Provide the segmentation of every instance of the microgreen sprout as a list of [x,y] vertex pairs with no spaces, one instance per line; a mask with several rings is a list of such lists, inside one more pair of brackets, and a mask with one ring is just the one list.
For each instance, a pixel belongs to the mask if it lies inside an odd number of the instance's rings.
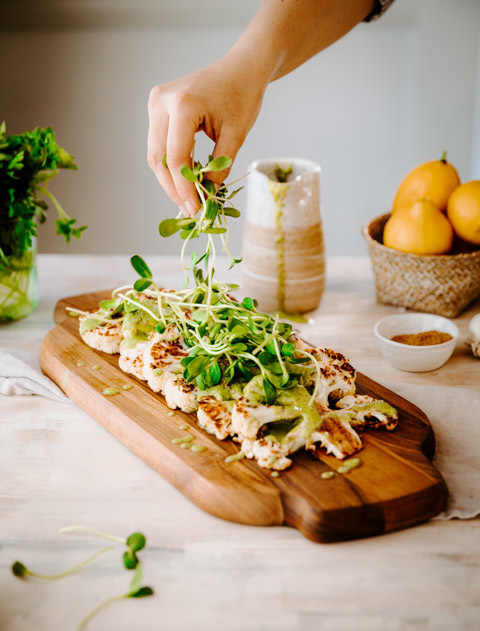
[[[240,188],[230,194],[223,183],[218,189],[205,173],[227,169],[232,160],[225,156],[214,159],[210,156],[204,167],[194,160],[192,167],[184,166],[181,170],[183,176],[194,184],[201,202],[201,207],[197,216],[188,218],[181,215],[163,220],[158,229],[164,238],[178,233],[183,242],[181,258],[187,281],[182,289],[177,291],[165,290],[155,282],[151,269],[139,255],[132,256],[131,265],[139,277],[133,285],[121,287],[114,291],[110,300],[102,301],[98,314],[85,314],[101,322],[120,321],[127,337],[128,319],[140,314],[160,336],[170,327],[178,333],[189,350],[180,362],[185,380],[202,391],[220,384],[228,387],[231,382],[246,383],[258,376],[262,391],[259,395],[268,404],[274,403],[280,391],[308,383],[311,393],[311,404],[317,395],[320,377],[320,367],[314,353],[296,347],[291,325],[258,310],[257,301],[248,296],[239,302],[230,295],[239,286],[221,282],[214,277],[214,266],[216,254],[215,241],[219,239],[233,266],[241,260],[233,257],[227,248],[228,219],[238,217],[240,213],[232,204],[231,200]],[[207,237],[205,252],[199,254],[194,250],[187,255],[187,244],[203,235]]]
[[51,575],[38,573],[30,570],[22,563],[18,561],[14,562],[11,568],[13,574],[19,578],[23,578],[29,576],[40,579],[49,580],[56,580],[73,574],[79,571],[105,553],[114,549],[114,546],[109,546],[98,551],[80,563],[63,572]]
[[129,598],[139,598],[151,596],[155,593],[152,588],[148,586],[141,586],[143,575],[141,566],[138,566],[131,581],[127,592],[107,599],[103,601],[98,605],[88,614],[82,620],[77,627],[77,631],[83,630],[91,619],[102,609],[113,602]]
[[[142,586],[143,573],[137,553],[146,546],[146,538],[141,532],[135,532],[124,538],[113,535],[84,526],[68,526],[60,529],[60,533],[86,533],[119,544],[125,545],[127,548],[122,557],[123,566],[128,570],[135,570],[127,592],[103,601],[90,612],[78,625],[77,631],[83,629],[98,611],[113,602],[128,598],[140,598],[149,596],[154,593],[152,588],[148,586]],[[114,549],[113,545],[101,549],[87,559],[68,570],[54,575],[46,575],[31,571],[24,564],[19,561],[14,562],[11,567],[12,573],[19,578],[33,577],[41,579],[54,580],[68,576],[82,569],[105,553]]]

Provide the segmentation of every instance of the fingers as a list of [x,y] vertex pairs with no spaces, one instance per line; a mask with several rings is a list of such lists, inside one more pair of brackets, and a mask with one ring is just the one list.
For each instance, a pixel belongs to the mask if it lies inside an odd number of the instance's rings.
[[168,131],[166,151],[169,170],[178,197],[181,201],[181,205],[185,210],[186,214],[192,216],[197,212],[200,206],[200,201],[197,192],[193,183],[184,178],[181,172],[181,168],[185,165],[191,167],[191,155],[193,150],[195,134],[199,125],[183,112],[173,112],[169,118]]
[[[228,128],[221,132],[213,152],[213,158],[216,158],[224,156],[230,157],[233,163],[240,148],[244,141],[246,136],[235,129],[231,128]],[[217,185],[221,185],[228,176],[231,170],[231,166],[227,169],[216,172],[210,172],[205,175]]]
[[156,96],[154,88],[151,94],[148,106],[149,116],[149,125],[147,147],[147,162],[155,174],[159,182],[173,202],[178,206],[182,207],[182,201],[178,195],[172,178],[168,169],[164,167],[162,160],[163,156],[166,152],[167,137],[168,131],[168,113]]

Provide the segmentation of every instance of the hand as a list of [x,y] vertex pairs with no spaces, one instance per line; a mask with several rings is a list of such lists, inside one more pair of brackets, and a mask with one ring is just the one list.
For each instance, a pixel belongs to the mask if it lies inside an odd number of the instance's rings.
[[[193,216],[200,208],[200,201],[194,185],[181,175],[180,170],[183,165],[192,166],[191,161],[195,133],[202,129],[215,144],[212,157],[229,156],[233,161],[258,115],[268,80],[255,70],[255,66],[244,58],[237,60],[227,56],[213,64],[190,75],[153,88],[148,102],[149,124],[147,161],[171,200],[188,216]],[[207,174],[210,179],[220,186],[228,174],[229,170]],[[167,157],[168,169],[163,166],[162,158],[165,153]]]

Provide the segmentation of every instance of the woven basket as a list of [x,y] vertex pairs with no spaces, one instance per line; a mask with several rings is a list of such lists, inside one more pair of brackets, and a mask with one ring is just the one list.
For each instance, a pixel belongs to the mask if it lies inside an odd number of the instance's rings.
[[375,277],[377,300],[381,303],[411,308],[419,311],[433,313],[448,317],[456,317],[475,299],[480,296],[480,249],[473,252],[447,255],[417,255],[394,250],[383,245],[383,228],[391,213],[387,213],[373,219],[363,226],[363,235],[367,243]]

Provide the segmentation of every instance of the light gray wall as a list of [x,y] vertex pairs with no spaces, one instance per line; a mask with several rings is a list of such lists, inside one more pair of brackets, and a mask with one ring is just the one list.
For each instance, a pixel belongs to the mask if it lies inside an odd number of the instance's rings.
[[[159,221],[177,211],[157,184],[145,162],[147,122],[146,103],[150,88],[210,63],[229,48],[261,3],[251,0],[242,3],[217,0],[138,0],[84,2],[17,0],[22,13],[13,11],[0,34],[3,51],[8,51],[8,63],[2,64],[0,115],[13,133],[37,125],[51,125],[57,132],[59,141],[78,158],[79,172],[61,174],[51,187],[68,212],[90,227],[81,240],[66,247],[54,233],[54,222],[50,220],[40,231],[41,252],[177,253],[178,240],[162,240],[156,231]],[[396,188],[404,174],[419,162],[438,158],[445,148],[464,180],[480,176],[480,146],[473,133],[479,134],[480,104],[477,75],[480,11],[478,0],[399,0],[380,21],[362,25],[298,70],[270,86],[259,118],[238,156],[231,178],[242,175],[252,160],[270,156],[295,156],[317,160],[323,168],[323,200],[327,253],[336,255],[365,253],[359,229],[367,219],[388,209]],[[241,222],[232,223],[232,251],[240,252]],[[202,139],[197,146],[197,157],[205,157],[211,145]],[[242,193],[236,206],[242,209]]]

